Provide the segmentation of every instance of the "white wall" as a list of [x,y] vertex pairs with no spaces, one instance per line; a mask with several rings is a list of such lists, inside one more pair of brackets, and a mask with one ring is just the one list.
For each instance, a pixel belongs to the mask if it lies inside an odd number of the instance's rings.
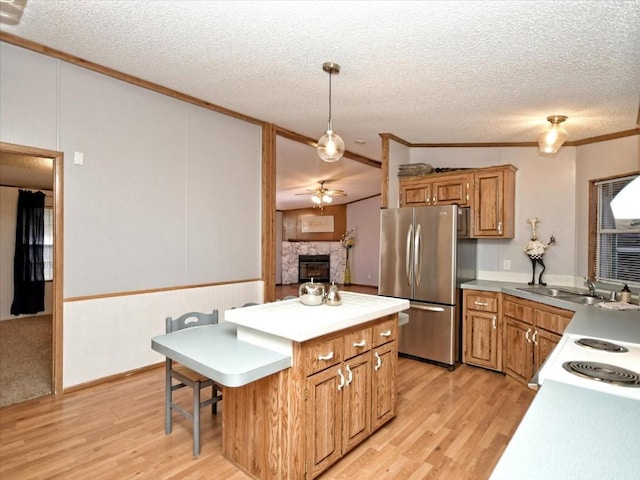
[[350,252],[351,280],[353,284],[377,286],[379,273],[380,231],[380,217],[381,197],[378,196],[356,202],[347,205],[347,229],[355,230],[355,245]]
[[[64,386],[100,378],[106,371],[100,366],[109,363],[109,372],[116,373],[147,365],[150,342],[126,342],[127,333],[144,325],[163,325],[164,309],[148,308],[156,294],[133,295],[133,302],[107,301],[124,292],[221,282],[237,282],[261,278],[261,127],[229,117],[21,48],[0,42],[0,141],[64,152]],[[76,299],[89,296],[102,296],[106,301],[89,301],[79,309]],[[84,152],[84,165],[73,164],[74,152]],[[254,301],[249,293],[237,303]],[[168,297],[181,298],[184,292],[179,290]],[[72,374],[78,367],[90,375]],[[143,328],[144,336],[159,331]],[[218,308],[212,296],[209,308]]]

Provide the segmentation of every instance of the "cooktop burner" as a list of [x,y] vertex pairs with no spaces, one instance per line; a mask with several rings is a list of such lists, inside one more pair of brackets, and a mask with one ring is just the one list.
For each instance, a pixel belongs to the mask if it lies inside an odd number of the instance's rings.
[[575,341],[575,343],[581,346],[591,348],[597,350],[615,353],[625,353],[629,350],[625,347],[603,340],[591,338],[581,338]]
[[640,388],[640,374],[621,367],[603,363],[586,361],[569,361],[562,364],[563,368],[569,372],[582,377],[611,384],[628,387]]

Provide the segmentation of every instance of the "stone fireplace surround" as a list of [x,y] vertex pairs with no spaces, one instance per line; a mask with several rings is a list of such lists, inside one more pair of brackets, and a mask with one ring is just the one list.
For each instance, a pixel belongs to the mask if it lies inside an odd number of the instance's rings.
[[344,274],[346,259],[346,251],[340,242],[288,242],[284,241],[282,244],[282,285],[298,283],[298,255],[330,255],[330,280],[338,284],[342,284],[344,280]]

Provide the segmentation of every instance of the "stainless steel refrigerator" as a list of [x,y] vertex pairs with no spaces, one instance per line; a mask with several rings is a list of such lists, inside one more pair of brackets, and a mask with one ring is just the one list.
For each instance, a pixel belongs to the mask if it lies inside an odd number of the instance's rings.
[[419,359],[432,361],[454,369],[461,361],[461,295],[459,287],[462,282],[476,279],[476,240],[468,238],[469,218],[469,209],[449,205],[441,206],[389,209],[381,209],[379,295],[410,299],[409,322],[400,328],[399,353]]

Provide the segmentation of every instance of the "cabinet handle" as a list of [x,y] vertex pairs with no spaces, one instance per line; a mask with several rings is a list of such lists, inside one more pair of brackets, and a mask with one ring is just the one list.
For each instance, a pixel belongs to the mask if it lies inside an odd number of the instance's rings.
[[354,342],[353,345],[355,347],[365,347],[366,345],[366,340],[362,340],[359,342]]
[[338,374],[340,378],[340,383],[338,386],[338,391],[340,391],[345,385],[345,378],[340,369],[338,369]]
[[385,331],[381,333],[380,334],[381,337],[390,337],[392,333],[391,330],[386,330],[388,331]]
[[348,365],[346,365],[346,369],[348,376],[347,380],[346,385],[348,385],[352,382],[353,378],[353,375],[351,370]]
[[334,355],[334,352],[330,352],[329,354],[325,355],[319,355],[318,358],[319,361],[325,361],[333,359]]
[[501,234],[502,234],[502,222],[500,222],[502,221],[498,222],[498,233]]
[[374,368],[375,372],[376,371],[380,368],[382,363],[382,359],[381,358],[377,352],[374,352],[374,355],[377,361],[377,363]]
[[435,196],[434,194],[432,201],[432,202],[434,206],[437,202],[436,194]]
[[477,306],[488,306],[490,305],[486,302],[480,302],[476,301],[473,303]]
[[537,340],[536,338],[538,334],[538,332],[536,329],[533,333],[532,340],[533,344],[536,345],[537,345]]
[[497,329],[497,317],[495,316],[493,316],[492,323],[492,327],[494,330]]
[[530,335],[531,333],[531,328],[528,328],[525,334],[526,341],[529,343],[531,343]]

